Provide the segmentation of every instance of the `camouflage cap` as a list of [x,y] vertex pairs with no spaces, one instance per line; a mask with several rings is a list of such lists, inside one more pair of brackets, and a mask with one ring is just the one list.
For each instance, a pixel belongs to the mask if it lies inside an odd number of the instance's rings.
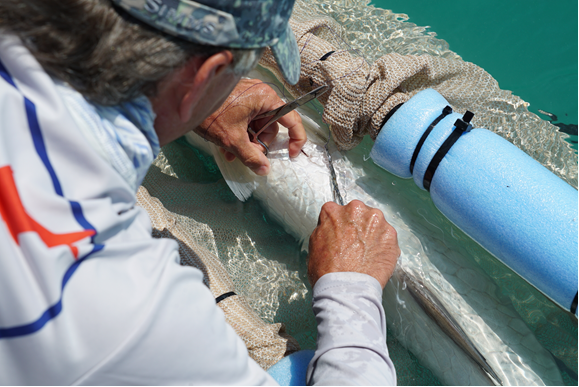
[[271,47],[277,63],[287,81],[292,85],[298,82],[300,70],[299,51],[294,34],[288,24],[295,0],[120,0],[111,1],[138,19],[164,32],[195,43],[233,48],[252,48]]

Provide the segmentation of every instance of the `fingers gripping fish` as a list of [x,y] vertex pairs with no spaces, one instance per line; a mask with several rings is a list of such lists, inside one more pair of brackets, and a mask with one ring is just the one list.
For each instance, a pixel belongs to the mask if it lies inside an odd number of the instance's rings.
[[[387,219],[397,230],[402,254],[399,264],[407,270],[406,287],[398,286],[404,280],[395,276],[386,287],[383,298],[390,332],[404,345],[445,384],[464,385],[479,385],[501,383],[507,385],[529,385],[562,384],[561,376],[552,358],[541,346],[511,306],[494,295],[492,281],[483,273],[431,234],[423,225],[424,219],[399,199],[408,193],[397,186],[385,191],[384,172],[370,167],[353,149],[346,158],[339,152],[331,152],[341,193],[346,202],[357,199],[383,211]],[[328,131],[313,120],[317,115],[310,111],[302,117],[310,139],[303,149],[306,153],[290,160],[287,149],[288,137],[283,134],[283,127],[274,142],[269,145],[270,175],[263,177],[256,176],[238,161],[227,162],[216,147],[192,133],[187,138],[193,145],[213,155],[224,177],[238,198],[244,200],[253,195],[288,232],[305,244],[316,225],[321,206],[326,202],[334,200],[331,175],[325,145]],[[420,317],[422,306],[434,310],[426,320]],[[437,308],[436,298],[443,299],[446,313]],[[477,280],[463,280],[470,275]],[[427,285],[430,293],[422,291]]]

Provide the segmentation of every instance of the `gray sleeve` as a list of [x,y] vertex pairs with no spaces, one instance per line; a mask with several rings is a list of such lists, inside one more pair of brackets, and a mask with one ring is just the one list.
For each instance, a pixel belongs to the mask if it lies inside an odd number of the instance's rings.
[[325,275],[318,280],[313,290],[313,309],[318,325],[317,349],[308,367],[307,378],[308,385],[396,385],[396,375],[394,366],[389,356],[386,341],[386,321],[382,302],[382,289],[378,281],[369,275],[357,273],[331,273]]

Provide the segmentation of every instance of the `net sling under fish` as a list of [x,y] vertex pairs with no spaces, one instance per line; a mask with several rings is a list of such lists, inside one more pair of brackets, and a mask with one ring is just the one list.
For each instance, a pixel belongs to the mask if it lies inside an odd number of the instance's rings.
[[[449,58],[430,55],[402,55],[393,51],[378,58],[370,58],[367,51],[352,50],[345,38],[346,33],[342,26],[315,6],[298,2],[290,22],[301,50],[302,71],[299,83],[295,86],[285,85],[293,96],[297,97],[320,85],[327,84],[333,89],[320,98],[324,108],[323,118],[330,126],[335,144],[342,150],[353,149],[366,134],[375,139],[387,114],[396,106],[406,101],[419,91],[431,87],[445,96],[457,111],[474,110],[477,125],[493,130],[521,148],[570,184],[577,188],[577,156],[564,140],[565,135],[557,131],[554,126],[529,113],[524,102],[507,91],[500,90],[496,81],[482,69],[455,56]],[[207,283],[215,297],[234,291],[239,294],[219,302],[229,322],[246,343],[251,357],[266,369],[283,357],[299,348],[297,342],[287,334],[281,324],[268,324],[263,321],[264,310],[254,310],[260,303],[250,302],[232,283],[250,282],[253,278],[243,278],[243,271],[231,274],[232,266],[226,265],[217,250],[231,251],[240,246],[242,254],[260,256],[238,240],[216,235],[231,208],[228,203],[220,208],[202,208],[197,204],[206,199],[201,195],[191,195],[202,186],[190,183],[180,174],[178,180],[169,178],[153,167],[138,194],[138,203],[151,215],[155,237],[170,237],[179,241],[182,264],[198,267],[205,273]],[[173,155],[170,161],[161,154],[155,164],[169,174],[174,174],[172,165],[181,162],[174,145],[165,148],[164,152]],[[266,52],[260,64],[281,78],[270,52]],[[197,221],[200,212],[221,212],[221,219],[206,223]],[[284,285],[299,293],[305,291],[296,280],[284,279]],[[271,264],[266,270],[273,270]]]

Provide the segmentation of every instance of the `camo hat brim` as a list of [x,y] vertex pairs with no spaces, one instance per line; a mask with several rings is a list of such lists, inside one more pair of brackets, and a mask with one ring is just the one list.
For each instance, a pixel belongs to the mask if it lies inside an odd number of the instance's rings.
[[283,75],[290,85],[294,85],[298,82],[300,74],[300,66],[301,66],[299,50],[294,34],[289,25],[288,24],[286,31],[279,39],[278,43],[271,46],[271,48],[277,63]]
[[132,0],[111,0],[114,4],[148,25],[172,35],[195,43],[230,48],[244,48],[249,49],[271,47],[282,74],[291,85],[295,84],[299,79],[300,66],[299,51],[295,37],[288,23],[295,0]]

